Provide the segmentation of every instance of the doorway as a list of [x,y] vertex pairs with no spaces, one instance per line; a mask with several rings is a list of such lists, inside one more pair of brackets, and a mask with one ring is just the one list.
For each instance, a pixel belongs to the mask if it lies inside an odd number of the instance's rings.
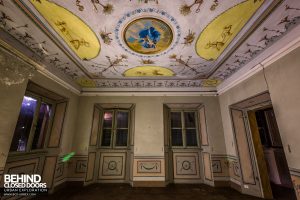
[[[272,106],[269,106],[265,108],[260,108],[251,112],[255,113],[256,127],[251,128],[258,128],[260,143],[254,144],[256,149],[262,149],[264,158],[266,164],[268,177],[274,199],[296,199],[291,178],[289,171],[288,165],[283,147],[274,111]],[[262,147],[263,148],[259,148],[258,145]],[[250,123],[251,126],[255,125]]]
[[286,199],[291,200],[296,199],[285,153],[283,147],[280,134],[277,123],[270,96],[268,92],[264,92],[264,93],[254,96],[230,106],[232,120],[235,140],[241,168],[242,180],[241,191],[243,193],[268,199]]

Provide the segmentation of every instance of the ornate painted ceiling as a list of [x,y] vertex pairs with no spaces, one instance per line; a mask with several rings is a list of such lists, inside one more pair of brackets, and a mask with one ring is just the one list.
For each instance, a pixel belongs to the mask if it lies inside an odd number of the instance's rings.
[[33,59],[43,64],[48,68],[54,68],[67,79],[72,80],[83,88],[193,88],[214,87],[232,75],[300,23],[300,0],[232,0],[228,1],[218,0],[91,0],[0,0],[0,23],[2,30],[10,35],[27,47],[36,55]]

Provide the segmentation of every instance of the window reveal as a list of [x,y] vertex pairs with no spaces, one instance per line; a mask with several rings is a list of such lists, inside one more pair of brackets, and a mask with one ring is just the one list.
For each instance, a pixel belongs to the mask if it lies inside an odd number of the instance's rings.
[[50,126],[50,121],[52,114],[53,104],[44,102],[42,97],[38,97],[24,96],[22,103],[20,112],[13,138],[10,149],[11,152],[17,151],[19,152],[23,152],[36,149],[42,149],[44,146],[46,136]]

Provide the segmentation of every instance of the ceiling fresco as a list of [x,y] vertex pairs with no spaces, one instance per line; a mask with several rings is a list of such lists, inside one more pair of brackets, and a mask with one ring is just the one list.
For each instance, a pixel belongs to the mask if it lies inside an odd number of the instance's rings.
[[51,69],[84,88],[210,88],[215,87],[224,81],[282,37],[300,23],[300,0],[233,0],[229,1],[211,0],[68,0],[10,0],[6,1],[0,0],[0,22],[1,30],[8,34],[31,50],[35,55],[32,59]]

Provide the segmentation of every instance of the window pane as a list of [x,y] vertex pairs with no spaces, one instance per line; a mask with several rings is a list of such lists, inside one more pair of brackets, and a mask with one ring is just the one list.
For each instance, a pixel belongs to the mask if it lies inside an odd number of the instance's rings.
[[195,118],[195,112],[184,112],[185,127],[188,128],[194,128],[196,127]]
[[52,106],[43,102],[42,101],[39,112],[38,117],[37,123],[34,136],[32,145],[32,149],[38,149],[43,148],[44,143],[48,128],[51,112],[51,108]]
[[196,129],[186,129],[186,145],[189,146],[197,146],[197,140]]
[[171,129],[172,145],[175,146],[182,146],[183,144],[182,133],[182,129]]
[[102,142],[101,146],[110,146],[111,142],[111,129],[103,129],[102,138]]
[[15,130],[13,139],[11,144],[10,151],[25,151],[32,124],[35,110],[37,105],[37,100],[33,98],[25,96],[24,96],[22,104],[21,109],[17,123]]
[[106,128],[111,128],[112,127],[112,123],[113,113],[111,112],[104,112],[104,118],[103,127]]
[[117,130],[116,141],[116,146],[127,146],[127,139],[128,133],[128,129],[119,129]]
[[128,128],[128,112],[117,112],[117,128]]
[[181,123],[182,125],[181,120],[181,112],[171,112],[171,128],[180,128],[182,127]]

